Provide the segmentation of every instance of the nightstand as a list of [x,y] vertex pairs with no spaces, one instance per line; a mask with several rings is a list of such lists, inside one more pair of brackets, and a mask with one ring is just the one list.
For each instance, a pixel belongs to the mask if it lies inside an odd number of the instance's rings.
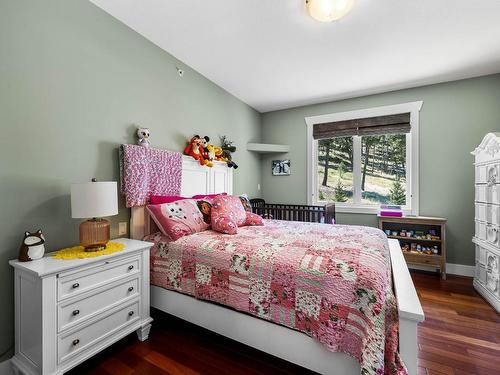
[[125,243],[126,247],[123,251],[98,257],[73,260],[56,260],[47,255],[41,259],[29,262],[9,261],[15,270],[15,356],[11,359],[15,373],[30,374],[61,374],[84,361],[135,330],[141,342],[146,340],[151,326],[149,280],[149,251],[152,243],[128,239],[117,239],[113,242]]

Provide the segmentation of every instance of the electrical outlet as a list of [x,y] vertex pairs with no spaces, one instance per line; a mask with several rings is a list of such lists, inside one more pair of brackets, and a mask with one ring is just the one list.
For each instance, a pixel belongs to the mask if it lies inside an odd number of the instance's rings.
[[261,186],[259,182],[257,185],[258,192],[259,191],[261,190]]
[[119,236],[128,234],[127,233],[127,222],[119,222],[118,234]]

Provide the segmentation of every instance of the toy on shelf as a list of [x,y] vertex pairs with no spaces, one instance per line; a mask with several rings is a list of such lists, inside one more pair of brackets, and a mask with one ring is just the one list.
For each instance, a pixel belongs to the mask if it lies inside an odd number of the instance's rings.
[[410,216],[401,218],[397,217],[385,217],[378,215],[378,227],[386,234],[390,241],[398,240],[404,258],[410,269],[412,265],[425,267],[426,270],[439,269],[442,278],[446,278],[446,239],[445,230],[446,218]]
[[203,157],[203,152],[202,143],[201,139],[199,135],[194,135],[188,143],[184,150],[183,154],[190,156],[199,161],[200,165],[210,167],[214,166],[211,161],[207,160]]
[[146,147],[150,147],[149,136],[150,138],[150,132],[148,128],[144,128],[140,127],[141,128],[138,128],[136,133],[138,138],[137,144],[140,146]]
[[227,159],[223,156],[223,152],[222,147],[216,146],[214,146],[213,152],[214,150],[215,159],[216,161],[227,162]]
[[232,159],[232,153],[236,152],[236,148],[233,144],[233,142],[228,140],[226,136],[222,136],[220,137],[221,141],[222,157],[226,159],[226,162],[229,168],[233,168],[237,170],[238,166]]
[[423,231],[418,231],[403,229],[398,230],[400,231],[386,229],[385,232],[387,236],[414,239],[426,241],[439,241],[441,240],[440,236],[436,235],[436,230],[429,230],[427,233]]
[[211,144],[209,144],[207,145],[208,155],[208,159],[211,161],[217,160],[216,157],[215,150],[215,146]]
[[213,157],[211,160],[210,158],[209,147],[210,137],[206,136],[200,138],[200,146],[201,144],[203,158],[206,160],[213,161]]

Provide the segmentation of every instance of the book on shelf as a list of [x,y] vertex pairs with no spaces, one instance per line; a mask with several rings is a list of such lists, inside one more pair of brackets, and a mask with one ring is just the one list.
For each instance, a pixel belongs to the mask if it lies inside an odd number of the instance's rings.
[[403,217],[403,214],[402,209],[400,205],[381,204],[380,207],[379,212],[379,216],[388,217]]

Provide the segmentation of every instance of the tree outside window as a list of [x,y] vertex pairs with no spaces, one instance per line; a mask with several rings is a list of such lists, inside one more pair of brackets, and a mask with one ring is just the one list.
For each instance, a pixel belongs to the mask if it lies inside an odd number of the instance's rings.
[[[361,192],[360,203],[366,205],[378,205],[384,203],[406,205],[407,176],[407,141],[406,134],[385,134],[387,135],[343,137],[324,139],[318,140],[318,196],[320,201],[328,201],[354,203],[354,185],[356,180]],[[355,165],[354,154],[355,144],[362,149],[358,154],[358,166]],[[354,143],[354,137],[358,137],[358,141]],[[355,170],[359,175],[354,177]]]

